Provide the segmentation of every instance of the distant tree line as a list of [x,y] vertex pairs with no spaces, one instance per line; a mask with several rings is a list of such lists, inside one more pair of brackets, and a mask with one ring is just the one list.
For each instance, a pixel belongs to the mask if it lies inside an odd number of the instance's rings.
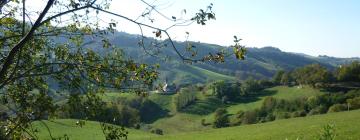
[[243,97],[250,96],[256,94],[260,91],[266,88],[272,87],[273,85],[272,81],[266,80],[257,80],[250,78],[248,79],[242,83],[238,82],[232,83],[228,83],[224,81],[219,81],[212,83],[211,87],[212,89],[212,94],[223,101],[223,103],[226,103],[230,101],[235,101],[240,98]]
[[313,64],[298,68],[288,72],[284,71],[278,71],[274,76],[272,80],[261,80],[249,79],[241,83],[227,83],[223,81],[216,82],[212,84],[213,95],[220,99],[225,103],[228,101],[235,101],[240,98],[255,95],[266,88],[279,85],[292,86],[310,86],[310,87],[328,91],[328,94],[316,95],[306,98],[300,98],[292,100],[277,99],[272,97],[266,97],[263,102],[261,108],[245,111],[240,111],[234,115],[231,115],[227,113],[226,109],[221,108],[215,111],[213,127],[217,128],[237,125],[259,123],[295,117],[302,117],[311,115],[322,114],[330,112],[336,112],[348,110],[359,109],[360,107],[360,62],[356,61],[350,64],[341,66],[332,71],[318,64]]
[[194,102],[195,102],[196,98],[196,96],[195,94],[197,90],[196,88],[192,86],[187,86],[189,87],[182,88],[173,98],[173,102],[177,111],[181,111],[181,109],[182,109]]
[[[273,78],[273,83],[277,85],[285,85],[289,86],[300,85],[307,85],[315,88],[332,89],[338,87],[353,87],[355,82],[360,83],[360,61],[355,61],[350,64],[340,66],[333,71],[331,71],[322,66],[318,64],[313,64],[298,68],[292,71],[287,72],[283,71],[278,71]],[[355,86],[359,86],[357,83]]]
[[303,117],[312,115],[323,114],[333,112],[347,111],[348,110],[360,109],[360,90],[352,90],[346,93],[341,92],[335,93],[330,93],[316,96],[312,96],[307,98],[299,98],[292,100],[277,99],[270,96],[265,98],[260,108],[246,111],[239,111],[234,115],[230,116],[226,111],[221,111],[221,113],[217,113],[218,111],[215,112],[215,120],[213,124],[215,128],[230,126],[234,126],[248,124],[260,123],[272,121],[280,119],[284,119],[296,117]]
[[[81,95],[72,95],[67,102],[67,103],[60,106],[61,110],[57,112],[58,116],[62,118],[84,119],[109,123],[123,126],[127,127],[140,128],[140,123],[152,121],[161,115],[164,111],[155,103],[146,97],[142,96],[136,96],[131,98],[125,97],[118,97],[114,98],[111,102],[107,102],[102,99],[98,96],[93,95],[92,99],[93,98],[97,98],[97,103],[90,106],[89,103],[93,103],[93,102]],[[85,114],[92,111],[96,111],[98,113],[90,116]]]

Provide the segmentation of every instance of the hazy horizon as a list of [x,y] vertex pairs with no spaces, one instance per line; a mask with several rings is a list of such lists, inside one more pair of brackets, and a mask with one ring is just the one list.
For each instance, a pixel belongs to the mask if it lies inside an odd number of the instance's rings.
[[[174,16],[179,17],[183,16],[186,18],[192,17],[200,8],[205,9],[210,3],[214,3],[213,10],[216,15],[217,20],[208,22],[206,27],[195,24],[189,26],[173,28],[169,31],[174,40],[185,41],[185,32],[190,32],[189,40],[222,45],[231,45],[235,34],[242,39],[241,44],[249,47],[254,47],[273,46],[287,52],[291,52],[302,53],[314,56],[323,55],[346,58],[353,57],[360,57],[360,26],[360,1],[352,0],[347,1],[325,0],[312,1],[312,0],[297,1],[293,0],[274,0],[270,1],[256,0],[229,0],[225,1],[219,0],[199,0],[195,1],[185,0],[148,0],[147,2],[156,5],[158,10],[168,17]],[[132,19],[137,19],[147,6],[139,0],[116,0],[111,3],[110,10],[128,17]],[[106,15],[102,15],[103,19],[114,18],[118,23],[117,30],[135,34],[141,33],[138,26],[122,19]],[[146,19],[140,18],[137,20],[160,27],[166,27],[172,24],[170,22],[158,14],[154,13],[151,15],[156,20],[152,23]],[[40,7],[39,1],[37,0],[28,5],[36,7]],[[152,30],[144,29],[146,36],[153,36]],[[182,11],[186,9],[186,16]]]

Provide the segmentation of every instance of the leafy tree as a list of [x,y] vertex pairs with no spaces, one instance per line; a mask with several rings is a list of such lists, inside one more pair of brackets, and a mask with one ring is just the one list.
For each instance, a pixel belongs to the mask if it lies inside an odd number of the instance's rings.
[[250,78],[251,79],[247,79],[241,86],[241,94],[244,95],[253,94],[262,90],[262,86],[259,84],[257,80]]
[[240,83],[227,83],[224,81],[216,81],[218,82],[214,82],[212,86],[213,91],[213,95],[214,95],[218,98],[223,100],[224,101],[234,100],[236,97],[240,95]]
[[281,78],[282,80],[283,74],[286,72],[282,70],[279,71],[274,75],[273,79],[272,79],[275,84],[280,84],[281,82]]
[[281,78],[280,81],[281,84],[284,85],[290,86],[293,81],[292,75],[289,73],[284,73]]
[[352,99],[348,99],[347,102],[347,104],[350,109],[359,109],[360,107],[360,97],[356,97]]
[[348,65],[341,66],[341,67],[337,69],[336,76],[337,80],[344,82],[348,81],[353,82],[359,82],[360,80],[360,62],[358,61],[354,61],[354,62]]
[[335,104],[331,106],[328,110],[328,112],[338,112],[347,110],[347,105],[343,104]]
[[[211,3],[205,10],[201,10],[189,19],[177,20],[176,17],[170,18],[173,23],[170,27],[158,27],[135,20],[109,10],[110,0],[72,0],[68,1],[52,0],[44,0],[45,5],[43,9],[28,10],[26,0],[3,0],[0,4],[1,13],[0,22],[0,91],[2,102],[13,114],[4,121],[5,139],[20,139],[35,138],[37,134],[27,131],[33,121],[44,119],[51,119],[55,117],[58,108],[53,99],[48,93],[55,85],[59,90],[69,92],[73,94],[84,95],[85,101],[79,104],[69,101],[70,108],[81,110],[79,114],[74,114],[91,118],[99,116],[99,109],[103,109],[97,93],[102,93],[108,88],[123,90],[135,90],[139,93],[148,88],[158,76],[157,66],[137,63],[130,59],[126,59],[124,53],[118,48],[109,42],[109,38],[114,32],[117,24],[115,19],[101,19],[100,14],[107,14],[117,18],[122,18],[138,26],[141,31],[141,37],[138,45],[144,48],[144,53],[156,56],[155,50],[160,50],[165,46],[171,46],[176,54],[185,62],[191,63],[204,61],[223,62],[228,54],[227,52],[211,53],[205,56],[185,55],[185,52],[180,52],[174,44],[168,30],[174,27],[194,23],[205,25],[207,21],[216,19]],[[119,139],[127,136],[123,129],[119,129],[100,122],[106,139]],[[245,48],[239,44],[240,39],[234,37],[233,53],[237,59],[244,59]],[[142,0],[148,7],[140,17],[153,20],[150,16],[152,12],[161,13],[152,5]],[[153,29],[156,42],[147,42],[143,33],[143,28]],[[190,44],[186,52],[196,52]],[[105,21],[109,24],[103,27],[100,22]],[[95,49],[90,49],[88,45],[95,45]],[[155,44],[148,48],[146,43]],[[101,41],[97,43],[92,43],[97,40]]]
[[229,120],[228,116],[227,111],[225,108],[218,108],[215,112],[215,120],[213,126],[215,128],[227,127],[229,124]]
[[176,110],[179,111],[185,107],[189,105],[195,101],[196,100],[196,96],[194,92],[194,88],[189,88],[190,87],[186,88],[182,88],[178,94],[173,97],[173,101],[175,105]]
[[332,77],[331,73],[324,67],[318,64],[313,64],[300,68],[297,69],[293,72],[294,76],[294,77],[297,82],[298,83],[304,85],[309,85],[313,87],[315,87],[315,84],[318,83],[327,83],[331,81],[331,77]]

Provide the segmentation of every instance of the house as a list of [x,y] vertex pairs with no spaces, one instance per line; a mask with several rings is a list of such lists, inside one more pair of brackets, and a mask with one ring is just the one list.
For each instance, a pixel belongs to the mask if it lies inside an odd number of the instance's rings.
[[168,84],[167,81],[167,79],[164,83],[163,88],[162,86],[162,90],[163,94],[172,94],[176,93],[178,88],[177,87],[175,84]]

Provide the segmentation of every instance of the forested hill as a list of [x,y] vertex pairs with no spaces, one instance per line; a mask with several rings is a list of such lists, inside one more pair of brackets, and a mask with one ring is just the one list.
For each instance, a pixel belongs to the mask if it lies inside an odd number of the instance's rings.
[[[199,63],[190,65],[182,62],[173,49],[169,46],[162,48],[160,55],[161,57],[155,57],[144,54],[144,49],[138,46],[140,35],[133,35],[122,32],[118,32],[111,36],[109,41],[113,44],[122,48],[127,56],[140,62],[151,63],[160,63],[160,81],[164,81],[166,79],[171,82],[174,82],[178,84],[191,83],[201,83],[216,80],[234,80],[238,79],[243,80],[250,77],[257,78],[270,78],[278,70],[289,70],[306,65],[316,63],[320,64],[330,69],[337,67],[342,64],[349,63],[355,60],[360,60],[359,58],[339,58],[324,56],[315,57],[303,54],[284,52],[279,49],[274,47],[252,48],[248,48],[247,51],[246,60],[242,61],[237,60],[233,57],[228,58],[225,63]],[[209,52],[215,52],[221,49],[229,49],[218,45],[195,42],[192,43],[198,51],[198,56],[206,54]],[[175,42],[175,44],[180,51],[180,52],[184,52],[187,44],[184,42]],[[148,38],[147,42],[154,39]],[[163,60],[166,56],[166,61]]]

